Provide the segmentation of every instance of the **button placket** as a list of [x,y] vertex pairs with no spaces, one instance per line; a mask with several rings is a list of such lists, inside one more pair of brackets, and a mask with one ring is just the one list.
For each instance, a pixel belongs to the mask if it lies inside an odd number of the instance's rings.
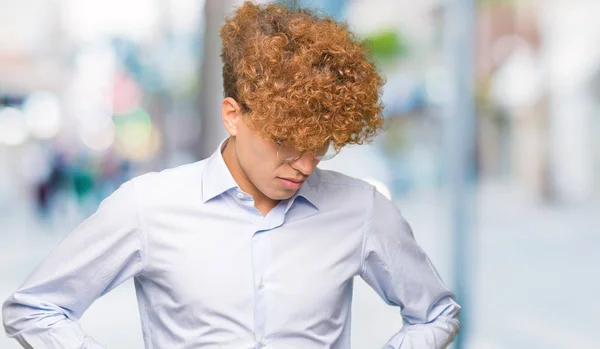
[[268,291],[265,287],[265,276],[268,271],[272,258],[271,240],[273,236],[271,230],[282,225],[284,220],[284,206],[278,205],[266,216],[258,216],[253,220],[254,226],[254,234],[252,243],[255,285],[255,326],[254,330],[256,343],[257,347],[264,347],[270,343],[266,340],[269,304],[272,300]]
[[256,336],[255,340],[258,348],[264,347],[266,344],[264,337],[266,329],[268,304],[269,300],[267,292],[264,289],[264,276],[267,271],[271,258],[270,237],[268,231],[264,231],[261,226],[265,221],[263,217],[256,217],[252,220],[254,224],[254,234],[252,239],[254,279],[255,293],[255,326],[254,331]]

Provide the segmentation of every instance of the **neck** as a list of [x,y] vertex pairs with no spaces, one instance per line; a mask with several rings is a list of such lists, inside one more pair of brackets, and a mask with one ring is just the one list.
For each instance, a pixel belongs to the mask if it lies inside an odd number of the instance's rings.
[[240,189],[253,197],[255,205],[254,206],[264,215],[265,215],[280,202],[272,199],[262,193],[250,180],[240,164],[235,149],[235,138],[230,136],[222,152],[223,159],[230,173]]

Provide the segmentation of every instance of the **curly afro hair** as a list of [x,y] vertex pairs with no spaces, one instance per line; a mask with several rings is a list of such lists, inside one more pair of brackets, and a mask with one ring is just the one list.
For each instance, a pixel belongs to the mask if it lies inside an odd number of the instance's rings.
[[350,32],[346,24],[339,23],[326,16],[319,16],[309,10],[289,7],[281,4],[258,5],[247,1],[229,17],[225,18],[225,24],[221,27],[223,71],[225,97],[232,97],[242,106],[244,120],[251,129],[258,132],[266,139],[290,145],[299,150],[315,149],[330,141],[339,149],[348,144],[360,144],[371,139],[383,125],[382,113],[381,92],[384,81],[371,61],[365,45]]

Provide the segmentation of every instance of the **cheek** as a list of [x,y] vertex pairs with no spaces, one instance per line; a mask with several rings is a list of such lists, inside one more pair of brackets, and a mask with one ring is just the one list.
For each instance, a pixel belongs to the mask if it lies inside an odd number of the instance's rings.
[[264,156],[256,162],[255,171],[260,176],[262,180],[270,180],[277,176],[278,170],[280,164],[279,161],[273,162],[273,160]]
[[237,139],[237,151],[240,163],[244,171],[251,181],[260,186],[264,186],[269,181],[275,177],[278,169],[282,163],[277,159],[276,150],[276,146],[264,140],[246,129],[240,129],[240,133]]
[[258,146],[255,144],[249,144],[245,146],[241,144],[238,144],[241,146],[238,152],[240,164],[248,177],[256,184],[260,185],[261,183],[274,177],[276,171],[280,164],[280,162],[269,153],[264,147]]
[[263,140],[256,140],[248,145],[247,150],[250,162],[256,172],[266,174],[271,174],[278,166],[279,168],[280,163],[277,159],[276,150],[270,149],[272,148],[270,144],[265,144]]

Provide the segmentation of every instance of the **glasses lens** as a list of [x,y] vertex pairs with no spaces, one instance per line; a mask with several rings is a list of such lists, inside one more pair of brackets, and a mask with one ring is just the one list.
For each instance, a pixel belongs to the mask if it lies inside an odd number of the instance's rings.
[[298,151],[294,148],[289,146],[281,145],[279,147],[278,153],[278,157],[280,161],[283,161],[288,162],[293,161],[297,159],[301,156],[301,152]]
[[336,156],[338,152],[335,148],[331,143],[332,142],[328,142],[321,147],[316,149],[315,152],[315,158],[320,161],[324,161],[329,160]]

